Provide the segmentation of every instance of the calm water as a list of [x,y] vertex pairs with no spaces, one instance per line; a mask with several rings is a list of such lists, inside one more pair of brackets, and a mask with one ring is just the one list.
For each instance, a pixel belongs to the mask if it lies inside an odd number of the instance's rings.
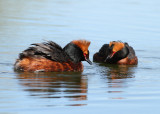
[[[62,114],[66,113],[75,114],[89,113],[130,114],[160,114],[160,108],[160,43],[160,0],[100,0],[96,1],[90,0],[13,0],[0,0],[0,85],[0,113],[5,114],[21,114],[36,113],[40,114],[49,113]],[[91,41],[90,52],[90,58],[92,59],[94,54],[103,44],[113,40],[119,40],[127,42],[132,46],[133,46],[139,59],[139,64],[136,66],[126,66],[106,65],[95,63],[92,66],[83,61],[84,67],[84,72],[54,73],[17,73],[13,71],[13,65],[19,53],[28,47],[31,43],[42,42],[45,40],[51,40],[56,42],[63,47],[69,42],[75,39],[86,39]]]

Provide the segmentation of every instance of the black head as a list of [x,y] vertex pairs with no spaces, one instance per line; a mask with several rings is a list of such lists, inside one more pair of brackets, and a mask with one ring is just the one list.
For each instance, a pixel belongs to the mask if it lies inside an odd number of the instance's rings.
[[105,62],[114,63],[115,63],[120,60],[124,58],[126,58],[129,53],[129,49],[125,46],[125,43],[119,42],[114,42],[116,41],[112,42],[109,44],[108,53],[108,55],[106,59],[105,58]]
[[89,59],[89,50],[86,50],[88,51],[84,53],[80,47],[79,46],[72,42],[71,42],[65,46],[63,50],[66,52],[74,63],[77,63],[82,61],[86,61],[90,64],[92,64],[92,63]]

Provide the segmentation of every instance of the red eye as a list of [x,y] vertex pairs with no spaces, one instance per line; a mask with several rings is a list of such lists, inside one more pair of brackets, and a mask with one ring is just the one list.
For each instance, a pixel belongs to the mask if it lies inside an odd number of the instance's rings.
[[113,51],[112,53],[114,54],[117,53]]

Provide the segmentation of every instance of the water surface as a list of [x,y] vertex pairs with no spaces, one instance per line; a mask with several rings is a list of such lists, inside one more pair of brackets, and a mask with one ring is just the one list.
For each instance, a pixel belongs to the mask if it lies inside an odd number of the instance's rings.
[[[114,0],[110,1],[106,0],[91,1],[91,0],[41,0],[38,1],[34,0],[21,1],[23,0],[1,0],[0,7],[0,84],[0,113],[15,114],[19,113],[23,114],[34,113],[54,113],[58,114],[63,113],[77,114],[86,113],[107,113],[116,114],[114,113],[126,114],[130,113],[135,114],[159,114],[160,112],[159,106],[160,98],[160,53],[159,49],[160,35],[160,1],[156,0],[148,1],[150,0],[129,0],[121,0],[123,1]],[[47,40],[51,40],[59,44],[63,47],[68,43],[75,39],[86,39],[91,41],[91,46],[89,47],[91,61],[94,53],[98,51],[103,44],[115,40],[120,40],[128,43],[133,46],[139,59],[138,65],[134,66],[129,66],[107,65],[96,63],[90,66],[87,62],[83,62],[84,66],[84,72],[48,73],[18,73],[13,71],[13,65],[20,52],[27,48],[30,44]]]

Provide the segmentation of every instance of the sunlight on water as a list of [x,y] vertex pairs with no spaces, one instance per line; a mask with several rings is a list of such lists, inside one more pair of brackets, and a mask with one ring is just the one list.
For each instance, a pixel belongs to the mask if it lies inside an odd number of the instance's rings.
[[[40,1],[32,0],[23,1],[15,0],[1,0],[0,7],[0,79],[1,86],[0,87],[0,113],[7,114],[15,114],[20,113],[24,114],[33,113],[54,113],[58,114],[63,113],[69,113],[73,114],[78,113],[102,113],[106,112],[111,114],[120,113],[126,114],[130,113],[135,114],[159,114],[160,90],[159,91],[160,81],[159,71],[160,65],[160,55],[159,51],[160,33],[160,1],[156,0],[146,1],[131,0],[133,1],[124,0],[120,1],[116,0],[111,1],[105,0],[94,1],[88,0],[83,1],[73,0],[38,0]],[[47,40],[51,40],[57,43],[63,47],[68,43],[75,39],[86,39],[91,41],[91,46],[89,47],[91,61],[93,58],[93,54],[99,50],[102,45],[114,40],[120,40],[128,43],[133,46],[139,59],[139,64],[134,66],[116,65],[108,65],[97,63],[90,65],[86,62],[83,62],[84,66],[84,72],[46,73],[42,72],[36,73],[22,73],[14,72],[13,67],[15,61],[18,57],[19,53],[28,47],[33,43],[43,42]]]

